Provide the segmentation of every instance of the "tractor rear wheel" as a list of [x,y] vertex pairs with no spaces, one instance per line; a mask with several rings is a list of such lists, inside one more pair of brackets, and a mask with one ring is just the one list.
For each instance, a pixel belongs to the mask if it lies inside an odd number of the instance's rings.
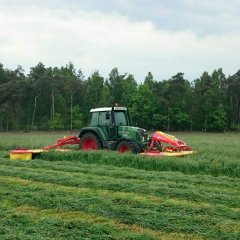
[[136,154],[140,152],[138,145],[135,142],[131,141],[124,140],[122,141],[118,144],[116,149],[121,153],[125,153],[127,152],[134,153]]
[[101,145],[101,144],[97,136],[91,133],[87,133],[83,135],[80,139],[80,149],[85,150],[97,150],[102,148]]

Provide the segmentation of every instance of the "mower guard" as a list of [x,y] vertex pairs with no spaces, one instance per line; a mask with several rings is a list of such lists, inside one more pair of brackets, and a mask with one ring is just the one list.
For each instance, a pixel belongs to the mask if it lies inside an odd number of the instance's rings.
[[188,155],[193,153],[192,148],[188,146],[185,142],[176,138],[175,136],[164,133],[160,131],[156,131],[152,136],[150,139],[150,144],[149,148],[142,153],[140,154],[151,156],[181,156]]

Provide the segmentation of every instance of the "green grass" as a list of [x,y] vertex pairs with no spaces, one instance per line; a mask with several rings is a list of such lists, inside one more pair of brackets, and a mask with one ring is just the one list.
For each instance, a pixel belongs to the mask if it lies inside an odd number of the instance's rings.
[[44,147],[54,143],[59,139],[69,135],[76,135],[79,133],[73,132],[74,133],[66,132],[32,132],[26,133],[22,132],[22,133],[15,132],[3,133],[0,132],[0,151],[16,149],[17,148],[22,148],[35,149]]
[[[72,152],[66,153],[50,152],[42,154],[31,161],[12,161],[8,159],[8,149],[19,138],[7,136],[8,144],[4,143],[1,133],[0,142],[3,151],[0,151],[0,239],[232,239],[236,240],[240,238],[240,134],[188,134],[177,134],[198,152],[197,154],[179,158],[149,158],[133,155],[123,155],[113,152],[100,151],[96,152]],[[33,136],[37,141],[33,143],[33,147],[43,146],[52,143],[61,136],[54,134],[56,138],[50,143],[53,135],[45,134]],[[28,145],[32,143],[26,141]]]

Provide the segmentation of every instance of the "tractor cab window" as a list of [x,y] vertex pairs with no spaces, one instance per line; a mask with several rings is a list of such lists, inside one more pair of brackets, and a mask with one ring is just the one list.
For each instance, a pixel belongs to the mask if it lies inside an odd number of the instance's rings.
[[92,115],[91,121],[90,125],[93,127],[98,125],[98,113],[97,112],[93,112]]
[[98,125],[103,126],[110,126],[111,120],[111,115],[109,111],[106,112],[106,111],[102,112],[99,112],[99,114]]
[[128,124],[126,114],[126,112],[122,111],[115,111],[115,124],[119,126],[127,126]]

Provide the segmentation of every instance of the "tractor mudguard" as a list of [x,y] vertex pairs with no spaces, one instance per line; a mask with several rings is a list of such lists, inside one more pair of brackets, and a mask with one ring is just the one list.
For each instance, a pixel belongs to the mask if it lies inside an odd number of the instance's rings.
[[92,133],[96,135],[100,141],[103,147],[105,145],[104,142],[104,141],[103,137],[98,129],[93,127],[85,127],[87,128],[82,128],[80,131],[79,136],[80,140],[82,136],[87,133]]

